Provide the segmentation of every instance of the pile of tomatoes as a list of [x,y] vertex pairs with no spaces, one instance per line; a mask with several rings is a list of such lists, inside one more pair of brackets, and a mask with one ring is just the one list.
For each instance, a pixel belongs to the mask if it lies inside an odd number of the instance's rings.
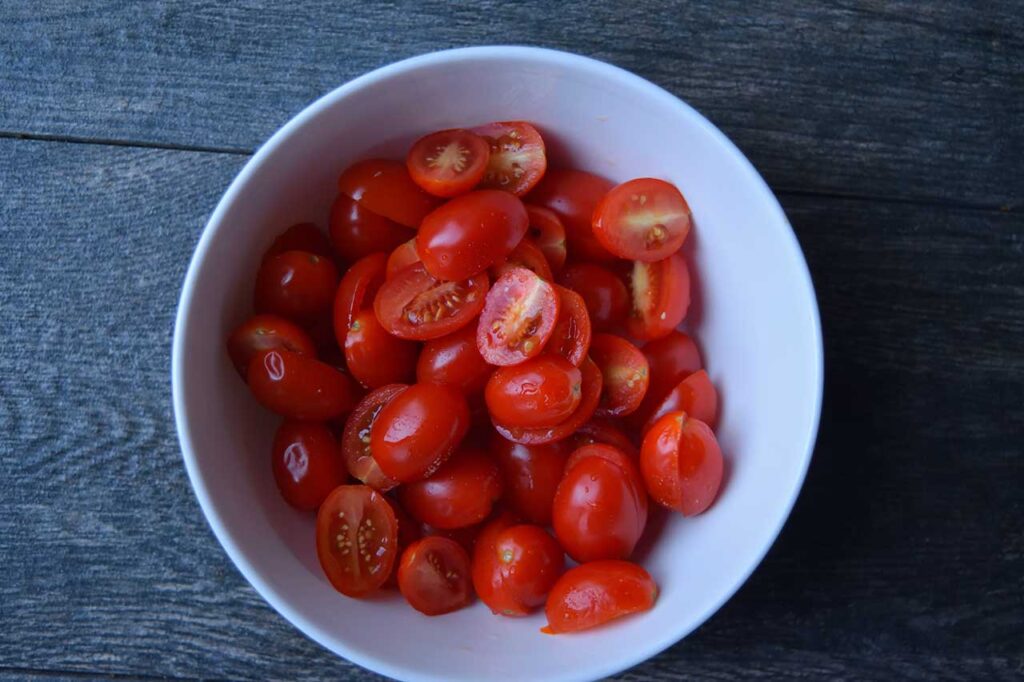
[[[502,121],[470,130],[445,130],[414,143],[405,162],[377,159],[360,161],[340,174],[328,237],[311,224],[297,224],[280,235],[265,254],[255,278],[255,314],[228,338],[228,352],[259,404],[284,417],[272,444],[272,471],[285,501],[301,510],[316,511],[316,548],[324,573],[338,591],[355,598],[395,584],[413,608],[432,616],[469,605],[474,593],[497,614],[517,617],[546,606],[549,633],[584,629],[653,606],[658,588],[645,570],[629,560],[648,523],[648,499],[690,517],[710,506],[721,484],[723,463],[713,430],[718,400],[693,339],[677,329],[689,308],[689,270],[680,250],[691,228],[691,212],[681,192],[666,181],[644,178],[617,185],[585,171],[548,168],[544,141],[533,125]],[[566,571],[565,554],[579,565]]]

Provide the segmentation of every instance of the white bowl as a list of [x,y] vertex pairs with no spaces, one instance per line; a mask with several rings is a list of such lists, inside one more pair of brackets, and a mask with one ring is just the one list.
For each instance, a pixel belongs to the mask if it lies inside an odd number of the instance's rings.
[[[222,198],[201,237],[183,286],[175,330],[172,373],[175,414],[184,460],[198,500],[216,536],[243,575],[270,604],[301,631],[335,653],[376,672],[406,680],[576,680],[601,678],[641,662],[680,640],[714,613],[751,574],[778,534],[796,498],[810,460],[819,419],[823,377],[820,323],[812,283],[796,238],[772,192],[738,149],[700,114],[661,88],[616,67],[570,54],[536,48],[482,47],[433,53],[387,66],[347,83],[309,106],[280,130],[249,161]],[[401,158],[412,140],[432,130],[512,119],[532,120],[543,131],[556,164],[576,166],[620,181],[639,176],[663,177],[681,187],[692,208],[696,226],[688,241],[695,300],[688,323],[699,337],[707,368],[723,399],[718,435],[728,472],[719,499],[706,514],[689,519],[673,514],[641,560],[662,589],[653,611],[581,635],[541,635],[542,614],[520,620],[495,617],[481,604],[441,618],[427,618],[408,607],[397,594],[364,602],[335,593],[322,575],[315,554],[312,517],[289,509],[276,490],[269,464],[269,444],[276,421],[254,403],[225,354],[224,339],[249,314],[253,277],[262,252],[282,227],[304,220],[324,225],[339,172],[350,162],[376,154]]]

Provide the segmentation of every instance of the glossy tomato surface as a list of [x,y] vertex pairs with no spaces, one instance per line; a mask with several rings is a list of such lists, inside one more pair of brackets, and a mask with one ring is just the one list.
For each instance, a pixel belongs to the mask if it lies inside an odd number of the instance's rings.
[[332,419],[350,411],[355,406],[357,391],[350,378],[333,367],[308,356],[281,349],[275,349],[258,353],[251,359],[247,372],[247,380],[252,393],[259,403],[268,409],[289,418],[320,421]]
[[399,483],[383,473],[372,455],[371,446],[371,438],[372,428],[381,410],[396,396],[409,387],[404,384],[393,384],[378,388],[361,399],[346,421],[341,441],[342,457],[350,474],[361,482],[381,491],[388,491]]
[[400,338],[415,340],[427,340],[443,337],[470,323],[483,309],[488,288],[488,279],[486,273],[461,281],[445,281],[437,279],[428,273],[421,262],[403,269],[381,287],[374,301],[374,309],[378,319],[388,332]]
[[485,397],[489,412],[494,420],[508,426],[535,428],[555,426],[569,417],[578,407],[582,398],[582,372],[562,356],[551,354],[543,354],[513,366],[498,368],[490,377],[485,392]]
[[473,583],[479,597],[494,613],[509,616],[526,615],[544,604],[549,592],[564,570],[564,556],[561,548],[551,535],[539,526],[522,524],[499,531],[492,541],[478,546],[473,554],[472,567]]
[[398,575],[399,589],[411,606],[422,613],[431,616],[452,612],[468,605],[472,599],[471,573],[469,557],[465,549],[449,538],[437,536],[428,536],[410,545],[403,553]]
[[659,419],[644,437],[640,460],[643,477],[650,494],[659,503],[690,517],[706,510],[716,498],[722,481],[724,466],[723,457],[713,432],[708,425],[681,412],[672,412]]
[[468,397],[481,394],[494,368],[487,363],[480,354],[476,341],[477,332],[476,325],[471,323],[449,335],[426,342],[419,356],[416,371],[417,381],[424,383],[447,384],[456,388]]
[[502,495],[502,479],[496,462],[482,451],[470,448],[463,448],[458,451],[433,474],[426,479],[404,484],[399,490],[399,497],[404,508],[415,518],[438,529],[445,530],[469,526],[482,522],[491,512],[492,506]]
[[490,152],[488,141],[473,132],[463,129],[450,129],[432,133],[421,138],[414,143],[406,158],[406,166],[414,182],[430,194],[441,197],[453,197],[473,189],[482,179],[487,168]]
[[570,451],[567,441],[536,445],[525,445],[512,442],[495,433],[490,441],[490,451],[496,458],[501,469],[504,483],[504,503],[525,521],[541,525],[550,525],[552,505],[558,485],[562,478]]
[[658,589],[652,578],[642,567],[630,562],[618,560],[590,562],[569,570],[555,584],[548,597],[545,610],[548,621],[544,631],[551,634],[574,632],[589,629],[630,614],[646,611],[652,608],[657,599]]
[[285,420],[276,431],[271,450],[272,471],[279,490],[286,501],[295,508],[305,511],[315,511],[335,487],[345,483],[347,473],[339,453],[336,438],[323,423]]
[[650,429],[654,422],[670,412],[683,411],[690,417],[701,421],[713,427],[717,423],[718,405],[718,396],[715,388],[705,370],[700,370],[688,376],[676,385],[655,408],[644,426],[644,432]]
[[364,310],[357,314],[349,328],[344,344],[344,350],[347,367],[354,378],[367,388],[375,388],[389,384],[410,382],[414,379],[419,347],[416,343],[398,338],[387,333],[381,325],[372,310]]
[[481,186],[501,190],[520,196],[530,191],[543,176],[547,168],[546,147],[540,134],[531,124],[521,121],[497,122],[475,128],[474,132],[487,140],[490,148],[489,159]]
[[394,248],[387,259],[386,272],[386,279],[390,280],[402,270],[411,265],[421,262],[419,254],[416,248],[416,239],[412,238]]
[[630,456],[630,458],[636,460],[639,455],[639,450],[627,434],[609,419],[595,418],[589,421],[578,429],[573,440],[574,448],[580,448],[585,445],[598,444],[610,445]]
[[241,376],[245,378],[249,363],[254,355],[262,351],[281,348],[297,353],[315,357],[316,349],[312,338],[302,328],[290,321],[279,316],[266,314],[256,314],[231,332],[227,344],[228,354]]
[[691,211],[684,197],[675,186],[662,180],[650,178],[639,178],[622,183],[608,192],[595,209],[592,225],[594,235],[603,247],[620,258],[650,262],[661,260],[678,251],[689,233],[691,224]]
[[496,280],[511,269],[518,268],[525,268],[533,272],[541,278],[547,281],[553,281],[553,274],[545,256],[541,251],[528,237],[524,237],[512,252],[499,263],[491,267],[490,272],[492,279]]
[[526,205],[529,222],[528,235],[547,259],[551,271],[555,273],[559,272],[565,264],[567,253],[566,232],[560,218],[552,211],[540,206]]
[[555,290],[558,295],[560,303],[559,313],[555,328],[545,350],[562,356],[578,367],[588,355],[592,337],[592,327],[584,299],[577,292],[555,284]]
[[650,377],[648,390],[639,408],[630,417],[629,422],[633,428],[640,429],[648,420],[654,409],[677,384],[691,374],[702,368],[701,354],[693,338],[682,332],[673,329],[668,335],[651,341],[643,346],[642,351],[648,362],[650,370]]
[[686,317],[690,301],[690,284],[688,266],[679,253],[656,263],[635,262],[630,280],[632,307],[627,322],[627,330],[632,337],[641,340],[651,340],[669,335]]
[[330,219],[330,243],[335,253],[344,261],[354,262],[374,253],[391,251],[399,245],[413,238],[415,233],[411,229],[371,211],[344,194],[339,194],[332,205]]
[[339,347],[343,348],[348,331],[357,314],[363,310],[372,308],[375,295],[384,282],[386,255],[382,253],[375,253],[364,257],[352,265],[343,276],[334,297],[332,319],[335,338]]
[[366,595],[382,586],[392,571],[397,555],[397,521],[392,507],[380,493],[366,486],[358,485],[341,485],[334,490],[319,508],[316,525],[316,545],[318,559],[325,574],[334,588],[347,596],[356,597]]
[[341,174],[338,181],[338,190],[370,211],[407,227],[417,228],[424,217],[438,205],[439,200],[426,192],[412,180],[404,163],[398,161],[379,159],[370,159],[355,163]]
[[337,269],[331,259],[304,251],[288,251],[269,258],[263,262],[257,274],[254,296],[254,305],[257,312],[275,314],[302,323],[308,323],[330,310],[338,283]]
[[491,364],[504,366],[517,364],[537,355],[551,336],[559,313],[560,300],[552,285],[525,268],[516,268],[507,272],[496,281],[488,294],[478,325],[477,339],[478,347],[485,360]]
[[539,205],[552,211],[559,217],[565,228],[570,252],[574,258],[590,261],[601,262],[613,260],[614,256],[597,241],[592,230],[592,217],[599,202],[613,186],[612,182],[599,176],[579,170],[551,168],[526,199],[528,203]]
[[585,301],[591,324],[595,331],[604,331],[617,329],[625,321],[630,305],[629,293],[624,282],[611,271],[598,265],[587,263],[579,263],[566,268],[560,277],[560,284],[580,295]]
[[643,353],[638,348],[622,337],[610,334],[598,334],[593,338],[590,351],[591,357],[601,370],[603,381],[601,400],[596,412],[597,417],[619,417],[630,414],[638,408],[647,392],[650,373],[648,363]]

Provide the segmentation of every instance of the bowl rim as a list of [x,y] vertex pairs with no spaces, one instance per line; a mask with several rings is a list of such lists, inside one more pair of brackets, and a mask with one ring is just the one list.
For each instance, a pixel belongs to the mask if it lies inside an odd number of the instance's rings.
[[298,630],[329,651],[371,671],[397,679],[435,682],[446,678],[416,670],[350,649],[347,644],[310,622],[262,578],[261,571],[249,562],[218,514],[197,463],[184,400],[185,340],[188,334],[189,315],[198,274],[220,222],[253,173],[271,153],[319,113],[355,91],[404,72],[465,59],[513,59],[542,61],[570,68],[590,70],[646,91],[651,97],[660,99],[703,128],[765,193],[776,223],[782,228],[782,237],[796,254],[799,272],[795,273],[810,294],[814,353],[815,393],[811,426],[806,436],[801,465],[777,525],[742,576],[714,604],[693,621],[613,659],[581,663],[572,672],[548,678],[559,681],[601,679],[640,664],[683,639],[717,612],[751,576],[779,536],[802,489],[814,450],[820,423],[824,384],[824,352],[820,313],[813,281],[799,242],[776,196],[745,155],[726,135],[689,104],[661,87],[625,69],[599,60],[551,48],[510,45],[496,45],[455,48],[422,54],[385,65],[346,82],[305,107],[261,145],[234,178],[205,225],[193,253],[183,284],[176,313],[171,356],[172,400],[177,434],[187,474],[207,523],[237,569],[263,599]]

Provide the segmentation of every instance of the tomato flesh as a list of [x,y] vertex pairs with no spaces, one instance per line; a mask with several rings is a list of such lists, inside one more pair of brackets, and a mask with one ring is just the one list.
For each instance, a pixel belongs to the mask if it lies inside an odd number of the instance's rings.
[[690,301],[690,286],[688,266],[682,256],[677,253],[653,264],[635,260],[630,282],[632,298],[632,310],[627,320],[627,329],[632,337],[642,340],[657,339],[668,335],[685,319]]
[[724,464],[719,446],[711,428],[703,422],[689,417],[684,412],[672,412],[661,417],[644,437],[640,461],[642,474],[650,495],[660,504],[688,516],[696,515],[706,510],[717,496],[723,476]]
[[404,242],[414,237],[414,231],[387,218],[374,213],[344,194],[339,194],[332,205],[330,219],[330,243],[335,253],[345,261],[354,262],[376,252],[389,252]]
[[502,480],[496,462],[479,450],[464,448],[455,454],[433,474],[424,480],[407,483],[398,490],[403,507],[416,519],[437,529],[446,530],[470,526],[481,522],[490,514],[493,504],[502,496]]
[[369,487],[360,485],[344,485],[336,487],[319,508],[316,525],[316,544],[318,559],[325,574],[334,588],[346,596],[359,597],[367,594],[382,586],[392,571],[397,553],[398,524],[392,507],[381,494]]
[[451,129],[436,132],[419,139],[411,148],[406,159],[406,165],[413,181],[430,194],[441,197],[453,197],[473,189],[483,177],[488,165],[490,150],[488,142],[483,138],[470,131],[462,129]]
[[689,233],[691,224],[691,211],[685,199],[676,187],[664,181],[650,178],[639,178],[620,184],[609,191],[595,209],[592,226],[594,235],[604,248],[620,258],[649,262],[654,262],[668,257],[680,249]]
[[383,473],[372,455],[371,446],[371,438],[372,428],[381,410],[396,396],[408,388],[406,384],[395,384],[381,387],[371,392],[362,399],[354,409],[346,422],[341,440],[342,456],[349,473],[363,483],[381,491],[387,491],[397,486],[398,482]]
[[316,350],[313,340],[302,328],[288,320],[279,316],[263,314],[251,317],[233,331],[228,339],[227,345],[229,356],[241,376],[245,378],[248,366],[253,356],[262,351],[280,348],[314,357]]
[[541,630],[550,634],[567,633],[589,629],[630,614],[646,611],[652,608],[658,596],[658,588],[652,578],[642,567],[626,561],[610,560],[589,563],[570,569],[554,585],[548,597],[545,609],[548,625]]
[[538,526],[522,524],[513,526],[501,531],[486,547],[482,545],[473,553],[472,569],[473,583],[478,596],[494,613],[509,616],[519,616],[526,615],[544,604],[549,592],[564,570],[564,556],[561,548],[551,535]]
[[413,238],[396,246],[387,259],[386,270],[386,279],[390,280],[400,271],[411,265],[421,262],[419,254],[416,248],[416,239]]
[[371,310],[364,310],[357,314],[350,327],[344,342],[344,350],[347,367],[354,378],[367,388],[375,388],[389,384],[411,382],[414,377],[419,348],[416,343],[398,338],[387,333]]
[[556,273],[560,271],[564,265],[567,257],[566,234],[565,229],[560,219],[553,211],[539,206],[527,205],[526,208],[529,219],[529,226],[528,235],[537,246],[547,260],[551,271]]
[[487,383],[485,397],[490,414],[494,420],[508,426],[535,428],[552,427],[567,419],[579,406],[582,396],[582,372],[561,356],[550,354],[543,354],[517,365],[498,368]]
[[289,418],[322,421],[337,417],[351,410],[356,401],[356,390],[350,378],[333,367],[308,356],[281,349],[274,349],[256,354],[250,362],[247,372],[247,380],[252,393],[259,403],[268,409]]
[[555,289],[559,296],[560,306],[558,320],[546,350],[564,357],[578,367],[588,355],[592,337],[592,327],[584,299],[577,292],[555,284]]
[[593,339],[591,346],[591,356],[601,371],[603,379],[603,389],[600,403],[595,413],[599,417],[618,417],[632,413],[638,408],[648,389],[649,377],[649,366],[645,356],[638,348],[621,337],[609,334],[598,334]]
[[532,125],[521,121],[497,122],[475,128],[474,132],[482,137],[488,142],[490,149],[489,158],[481,186],[505,191],[521,197],[531,190],[542,178],[547,168],[546,148],[542,137]]
[[467,606],[472,600],[470,561],[466,550],[449,538],[438,536],[428,536],[410,545],[403,553],[398,575],[399,589],[410,605],[425,615],[433,616],[451,612]]
[[368,159],[352,165],[341,174],[338,181],[338,190],[370,211],[407,227],[417,228],[424,217],[437,206],[439,200],[423,190],[412,180],[404,163],[396,161],[380,159]]
[[477,341],[480,353],[488,363],[495,365],[514,365],[539,354],[551,335],[558,315],[560,303],[553,286],[525,268],[516,268],[507,272],[496,281],[487,296],[478,326]]
[[491,277],[496,280],[510,270],[519,267],[528,269],[546,281],[553,281],[553,274],[547,259],[540,250],[528,237],[524,237],[510,254],[501,262],[490,269]]
[[424,340],[439,338],[453,332],[471,322],[483,309],[488,288],[488,277],[484,274],[458,281],[442,281],[429,274],[421,262],[405,268],[383,284],[374,301],[374,309],[378,319],[386,330],[393,335],[403,339]]
[[276,431],[272,447],[272,471],[282,497],[292,506],[303,511],[315,511],[334,489],[345,482],[346,472],[339,454],[335,437],[327,427],[320,423],[285,420]]

